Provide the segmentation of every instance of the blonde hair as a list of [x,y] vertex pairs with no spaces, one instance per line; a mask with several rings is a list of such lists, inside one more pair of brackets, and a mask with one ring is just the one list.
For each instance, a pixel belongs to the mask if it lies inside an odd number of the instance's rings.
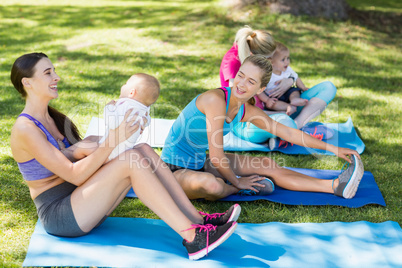
[[[158,80],[153,76],[143,73],[137,73],[133,75],[133,76],[141,80],[138,81],[141,81],[137,86],[139,90],[139,93],[142,97],[146,97],[148,95],[149,98],[151,98],[155,101],[157,99],[160,93],[160,84]],[[150,95],[147,94],[152,94]]]
[[261,78],[261,82],[260,87],[267,85],[271,78],[272,72],[272,66],[270,60],[268,60],[265,56],[261,55],[250,55],[245,59],[243,64],[249,62],[256,66],[260,68],[262,72]]
[[127,80],[126,84],[130,83],[130,85],[125,87],[123,86],[121,87],[120,98],[128,97],[132,89],[135,88],[136,92],[134,99],[143,103],[148,102],[152,103],[156,101],[159,96],[160,92],[160,85],[158,80],[154,77],[150,75],[143,73],[136,73]]
[[282,43],[277,41],[275,42],[276,44],[276,49],[274,55],[273,54],[272,58],[276,56],[277,55],[282,52],[286,52],[290,50]]
[[269,32],[264,30],[254,30],[250,27],[246,25],[246,26],[242,28],[236,33],[235,42],[237,43],[238,49],[239,58],[242,63],[251,53],[255,55],[259,54],[267,56],[271,56],[277,47],[273,38]]

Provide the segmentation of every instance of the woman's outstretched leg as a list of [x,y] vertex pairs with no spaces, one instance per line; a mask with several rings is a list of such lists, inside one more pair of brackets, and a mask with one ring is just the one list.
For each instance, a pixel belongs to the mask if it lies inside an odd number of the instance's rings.
[[337,186],[338,182],[336,180],[332,186],[332,180],[323,180],[302,174],[279,166],[275,161],[267,157],[257,157],[234,154],[226,154],[230,162],[232,168],[236,175],[243,176],[248,176],[256,174],[262,176],[271,177],[276,185],[289,190],[333,193],[333,188]]
[[169,193],[177,205],[190,220],[195,223],[201,224],[203,223],[203,219],[199,212],[195,208],[190,201],[173,174],[168,167],[149,145],[145,144],[141,144],[134,147],[141,152],[144,157],[150,161],[150,166],[153,171]]
[[201,225],[196,222],[191,221],[181,210],[177,204],[151,167],[151,163],[150,158],[143,154],[140,150],[133,149],[127,151],[101,168],[89,179],[82,185],[76,188],[72,194],[71,199],[72,208],[77,222],[79,226],[84,232],[88,232],[92,229],[115,208],[128,191],[132,185],[139,199],[165,222],[184,239],[183,244],[186,248],[189,254],[190,259],[199,259],[224,242],[234,231],[237,225],[236,221],[226,221],[224,224],[217,226],[210,224]]
[[[183,212],[193,223],[220,225],[227,223],[229,221],[236,221],[240,215],[241,207],[237,204],[232,206],[224,213],[216,213],[210,214],[197,211],[190,201],[184,190],[178,181],[180,178],[175,177],[168,167],[148,144],[141,144],[135,147],[138,150],[144,155],[144,157],[150,160],[151,167],[159,179],[175,201],[176,203]],[[218,184],[222,181],[223,186],[228,186],[221,180],[218,180]],[[181,175],[187,178],[191,180],[191,176]],[[199,196],[205,199],[206,196]],[[196,179],[199,180],[200,176]],[[197,173],[194,170],[193,173]]]
[[139,199],[173,229],[185,239],[191,241],[194,237],[194,230],[181,232],[191,227],[191,225],[198,222],[192,222],[181,210],[151,168],[149,161],[138,150],[129,150],[119,157],[106,164],[87,181],[73,192],[71,199],[74,214],[78,224],[83,231],[87,232],[94,228],[101,219],[108,215],[118,204],[131,186],[133,187]]

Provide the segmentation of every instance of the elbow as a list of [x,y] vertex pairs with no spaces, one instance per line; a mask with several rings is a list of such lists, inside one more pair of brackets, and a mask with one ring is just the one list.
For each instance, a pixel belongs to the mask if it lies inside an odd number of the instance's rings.
[[220,166],[220,162],[218,158],[216,157],[210,157],[210,161],[211,165],[215,168],[218,168]]
[[217,156],[210,156],[210,162],[213,167],[217,169],[222,168],[220,167],[225,167],[229,165],[229,160],[224,156],[221,157]]

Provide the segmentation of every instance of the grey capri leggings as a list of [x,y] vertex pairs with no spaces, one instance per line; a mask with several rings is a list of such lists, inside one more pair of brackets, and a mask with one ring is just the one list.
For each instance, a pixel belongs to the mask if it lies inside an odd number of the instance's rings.
[[72,210],[71,201],[71,193],[78,187],[68,182],[65,182],[42,193],[33,200],[36,206],[39,219],[47,233],[58,236],[73,237],[82,236],[88,233],[82,231],[78,225]]

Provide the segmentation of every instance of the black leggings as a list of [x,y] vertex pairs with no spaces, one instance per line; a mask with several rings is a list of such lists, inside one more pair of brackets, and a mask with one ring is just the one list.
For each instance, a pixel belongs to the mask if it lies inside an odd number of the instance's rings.
[[73,237],[81,236],[87,234],[87,233],[81,230],[77,223],[72,210],[71,201],[71,193],[78,187],[68,182],[64,182],[40,194],[34,201],[40,221],[46,231],[50,234],[58,236]]
[[[179,166],[175,165],[165,162],[167,166],[168,166],[172,173],[173,173],[178,170],[185,169],[186,169],[186,168]],[[203,166],[201,169],[193,170],[195,171],[199,171],[204,172],[205,170]]]

